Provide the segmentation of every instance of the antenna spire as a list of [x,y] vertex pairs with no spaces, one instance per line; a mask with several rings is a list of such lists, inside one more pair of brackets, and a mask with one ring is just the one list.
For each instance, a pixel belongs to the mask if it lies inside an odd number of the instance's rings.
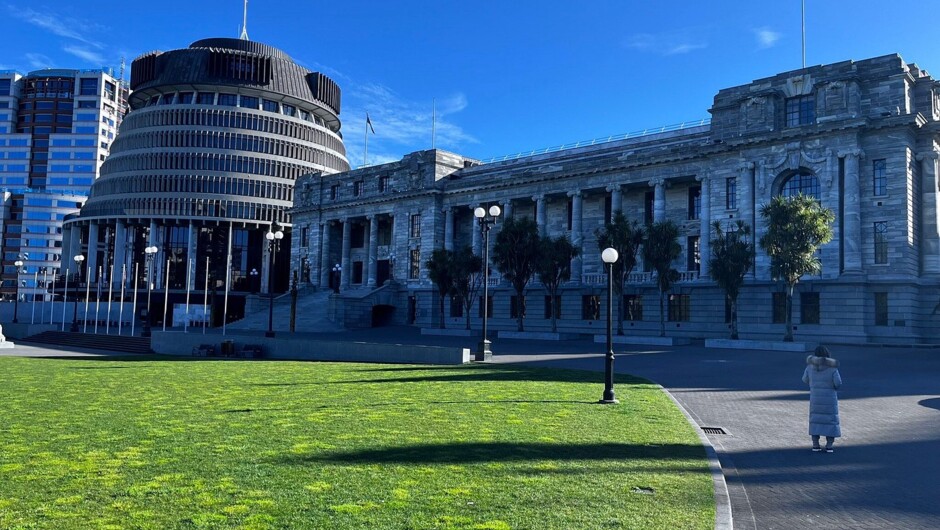
[[244,6],[243,23],[240,38],[242,40],[249,40],[247,29],[247,20],[248,0],[244,0]]

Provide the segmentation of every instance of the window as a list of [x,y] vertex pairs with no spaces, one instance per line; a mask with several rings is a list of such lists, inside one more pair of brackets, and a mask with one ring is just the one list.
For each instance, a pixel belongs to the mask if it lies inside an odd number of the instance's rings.
[[410,249],[409,274],[409,279],[418,279],[420,272],[420,248]]
[[820,193],[819,182],[815,175],[804,170],[794,174],[785,180],[782,185],[781,194],[785,197],[790,197],[801,193],[804,195],[818,198]]
[[873,160],[873,195],[878,196],[886,195],[887,191],[886,160],[884,159]]
[[624,307],[624,320],[631,321],[643,321],[643,312],[642,297],[639,295],[624,295],[623,299]]
[[379,177],[378,184],[378,192],[383,193],[388,190],[389,180],[389,176],[384,175]]
[[233,107],[237,105],[237,94],[220,93],[218,96],[218,100],[217,104],[223,106],[233,106]]
[[567,201],[566,211],[567,209],[567,230],[570,231],[573,229],[573,199],[569,198]]
[[888,292],[875,292],[875,326],[888,326]]
[[180,92],[179,95],[179,100],[178,100],[180,104],[191,104],[193,101],[194,92]]
[[301,227],[300,240],[300,248],[304,248],[308,247],[308,227],[304,226],[305,227]]
[[582,295],[582,320],[600,320],[600,297],[596,295]]
[[793,127],[815,123],[815,95],[806,95],[786,99],[786,127]]
[[727,177],[726,180],[726,209],[737,209],[737,186],[736,177]]
[[700,236],[689,236],[687,239],[687,244],[686,248],[687,252],[687,271],[700,271]]
[[0,95],[10,95],[11,85],[11,79],[0,79]]
[[462,299],[458,296],[450,296],[450,317],[463,317],[463,308]]
[[554,316],[556,319],[561,318],[561,296],[554,296],[554,307],[553,304],[553,297],[546,295],[544,298],[545,305],[544,316],[545,319],[551,319],[554,311]]
[[95,101],[89,100],[79,100],[78,103],[77,107],[80,109],[97,108],[97,105]]
[[[487,316],[491,317],[493,314],[493,296],[488,296],[487,299],[486,312],[487,310]],[[483,298],[481,295],[477,304],[478,310],[478,317],[483,319]]]
[[510,297],[510,318],[519,318],[521,313],[521,317],[525,319],[525,302],[524,297],[519,297],[514,295]]
[[786,323],[786,294],[781,292],[775,292],[772,296],[772,323]]
[[412,214],[410,218],[410,237],[415,238],[421,237],[421,214],[419,213],[417,214]]
[[364,225],[358,224],[353,224],[351,229],[350,236],[350,248],[364,248],[365,236],[365,229]]
[[80,78],[80,90],[79,94],[85,96],[98,96],[98,79],[94,78]]
[[196,104],[203,104],[210,105],[214,104],[215,94],[210,92],[198,92],[196,98]]
[[330,186],[330,199],[332,200],[336,200],[337,198],[338,193],[339,185],[335,184]]
[[174,101],[175,94],[173,93],[163,94],[161,101],[160,99],[160,104],[163,105],[168,105],[173,103]]
[[363,261],[354,261],[352,264],[352,272],[351,283],[356,284],[363,284]]
[[690,296],[682,294],[670,294],[668,302],[668,320],[672,322],[681,322],[690,320]]
[[266,99],[262,99],[262,110],[270,112],[278,112],[278,102]]
[[361,181],[357,181],[353,183],[353,193],[354,197],[359,197],[362,195],[363,189],[363,182]]
[[246,96],[242,95],[240,99],[240,106],[244,108],[254,109],[258,109],[260,101],[258,97]]
[[296,114],[296,107],[290,105],[284,104],[282,105],[283,113],[286,115],[291,116],[295,116]]
[[649,191],[645,193],[644,200],[644,220],[646,225],[650,225],[653,223],[654,215],[654,191]]
[[604,222],[607,223],[612,220],[612,199],[610,195],[605,196],[604,209]]
[[888,264],[888,249],[887,226],[887,221],[874,222],[874,258],[875,264]]
[[800,320],[801,324],[820,324],[820,301],[818,292],[807,292],[800,294]]
[[688,220],[696,220],[700,218],[701,210],[701,186],[691,186],[688,191]]

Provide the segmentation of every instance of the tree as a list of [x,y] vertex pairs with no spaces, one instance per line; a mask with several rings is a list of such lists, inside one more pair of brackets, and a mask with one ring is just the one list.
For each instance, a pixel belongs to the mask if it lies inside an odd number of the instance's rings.
[[726,233],[718,220],[713,223],[714,237],[710,242],[712,254],[708,264],[710,274],[717,284],[725,293],[731,309],[731,339],[738,340],[737,305],[737,299],[745,277],[752,265],[754,256],[754,244],[749,240],[750,228],[745,222],[739,220],[731,226]]
[[760,210],[761,217],[767,222],[768,231],[760,240],[760,245],[771,259],[771,276],[785,284],[786,302],[785,309],[786,327],[784,341],[789,342],[793,341],[792,326],[792,297],[794,288],[802,275],[809,274],[818,274],[821,269],[821,263],[816,253],[820,246],[830,241],[833,235],[831,226],[835,218],[834,213],[821,205],[815,197],[800,194],[790,197],[776,196]]
[[426,267],[428,271],[429,277],[438,289],[440,314],[439,327],[443,329],[445,326],[445,299],[448,294],[452,294],[454,289],[454,260],[452,251],[442,249],[433,250],[431,257],[426,263]]
[[482,258],[474,254],[470,246],[464,246],[452,254],[454,293],[461,298],[466,321],[466,329],[470,330],[470,317],[472,308],[474,304],[477,292],[482,282],[482,271],[483,265]]
[[635,220],[629,221],[619,209],[615,214],[612,221],[605,223],[604,227],[595,231],[599,249],[613,248],[618,251],[619,259],[613,266],[614,287],[618,297],[618,335],[623,335],[623,295],[626,279],[631,274],[637,263],[637,257],[644,240],[644,228]]
[[535,261],[538,254],[538,245],[539,237],[537,225],[531,219],[510,217],[503,221],[501,229],[497,235],[495,244],[493,248],[493,263],[503,276],[513,287],[519,301],[517,315],[518,331],[524,331],[523,321],[525,313],[525,290],[535,271]]
[[571,260],[578,256],[580,250],[573,246],[567,236],[563,235],[556,238],[549,236],[540,238],[537,258],[535,262],[535,270],[549,294],[551,306],[551,312],[552,332],[557,331],[557,295],[560,285],[570,279],[571,273]]
[[657,283],[660,293],[659,301],[660,311],[660,336],[665,338],[665,297],[672,285],[678,278],[678,273],[671,265],[681,254],[681,247],[678,241],[679,230],[675,223],[669,220],[651,224],[647,229],[647,233],[643,246],[643,259],[656,271]]

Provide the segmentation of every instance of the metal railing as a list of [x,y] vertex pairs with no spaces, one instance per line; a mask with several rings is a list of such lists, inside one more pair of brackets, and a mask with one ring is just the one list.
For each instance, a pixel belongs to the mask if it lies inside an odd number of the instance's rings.
[[603,144],[657,134],[684,130],[695,127],[705,126],[711,123],[711,118],[705,118],[700,120],[683,122],[676,124],[644,129],[622,134],[554,146],[546,148],[541,148],[509,155],[499,156],[480,161],[484,164],[518,159],[525,157],[577,148]]

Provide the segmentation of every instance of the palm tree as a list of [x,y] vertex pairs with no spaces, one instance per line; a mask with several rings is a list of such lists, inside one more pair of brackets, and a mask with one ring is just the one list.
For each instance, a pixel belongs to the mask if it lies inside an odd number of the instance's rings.
[[723,230],[720,221],[715,221],[713,225],[714,237],[710,242],[712,253],[709,263],[709,272],[717,284],[725,293],[731,308],[731,339],[738,340],[737,305],[737,299],[745,277],[752,265],[754,256],[754,244],[749,240],[750,228],[745,222],[739,220],[731,226],[727,232]]
[[445,326],[445,315],[444,311],[445,303],[445,297],[449,294],[453,293],[454,287],[454,261],[452,252],[444,249],[438,249],[433,251],[431,257],[426,263],[426,267],[428,271],[429,277],[438,289],[439,299],[439,326],[442,330]]
[[835,218],[834,213],[821,205],[815,197],[798,194],[790,197],[776,196],[770,203],[763,206],[760,211],[761,216],[767,223],[768,231],[760,240],[760,244],[771,259],[771,276],[784,282],[786,290],[786,303],[785,310],[786,328],[784,342],[793,342],[792,323],[792,299],[794,288],[800,277],[806,274],[818,274],[821,270],[821,263],[816,253],[820,246],[832,240],[833,233],[831,226]]
[[627,277],[631,274],[637,263],[637,257],[644,240],[644,230],[641,224],[635,220],[629,221],[621,211],[617,210],[614,215],[612,221],[605,223],[604,227],[595,231],[599,249],[613,248],[618,251],[619,258],[613,265],[614,288],[618,296],[618,335],[623,335],[623,294]]
[[672,285],[678,278],[678,272],[671,265],[681,255],[681,247],[678,241],[679,230],[675,223],[669,220],[651,224],[647,229],[646,237],[643,246],[643,258],[656,272],[658,286],[660,293],[659,301],[660,311],[660,336],[665,338],[665,297]]
[[521,218],[511,217],[503,221],[500,232],[496,235],[496,240],[493,250],[493,263],[503,276],[514,288],[519,304],[517,314],[518,331],[524,331],[525,300],[524,296],[525,290],[535,271],[535,261],[538,254],[539,233],[536,223],[528,218]]
[[573,246],[567,236],[563,235],[556,238],[550,236],[540,237],[538,256],[535,263],[535,270],[550,296],[552,332],[557,332],[557,295],[560,285],[570,279],[571,271],[571,261],[579,255],[579,249]]

